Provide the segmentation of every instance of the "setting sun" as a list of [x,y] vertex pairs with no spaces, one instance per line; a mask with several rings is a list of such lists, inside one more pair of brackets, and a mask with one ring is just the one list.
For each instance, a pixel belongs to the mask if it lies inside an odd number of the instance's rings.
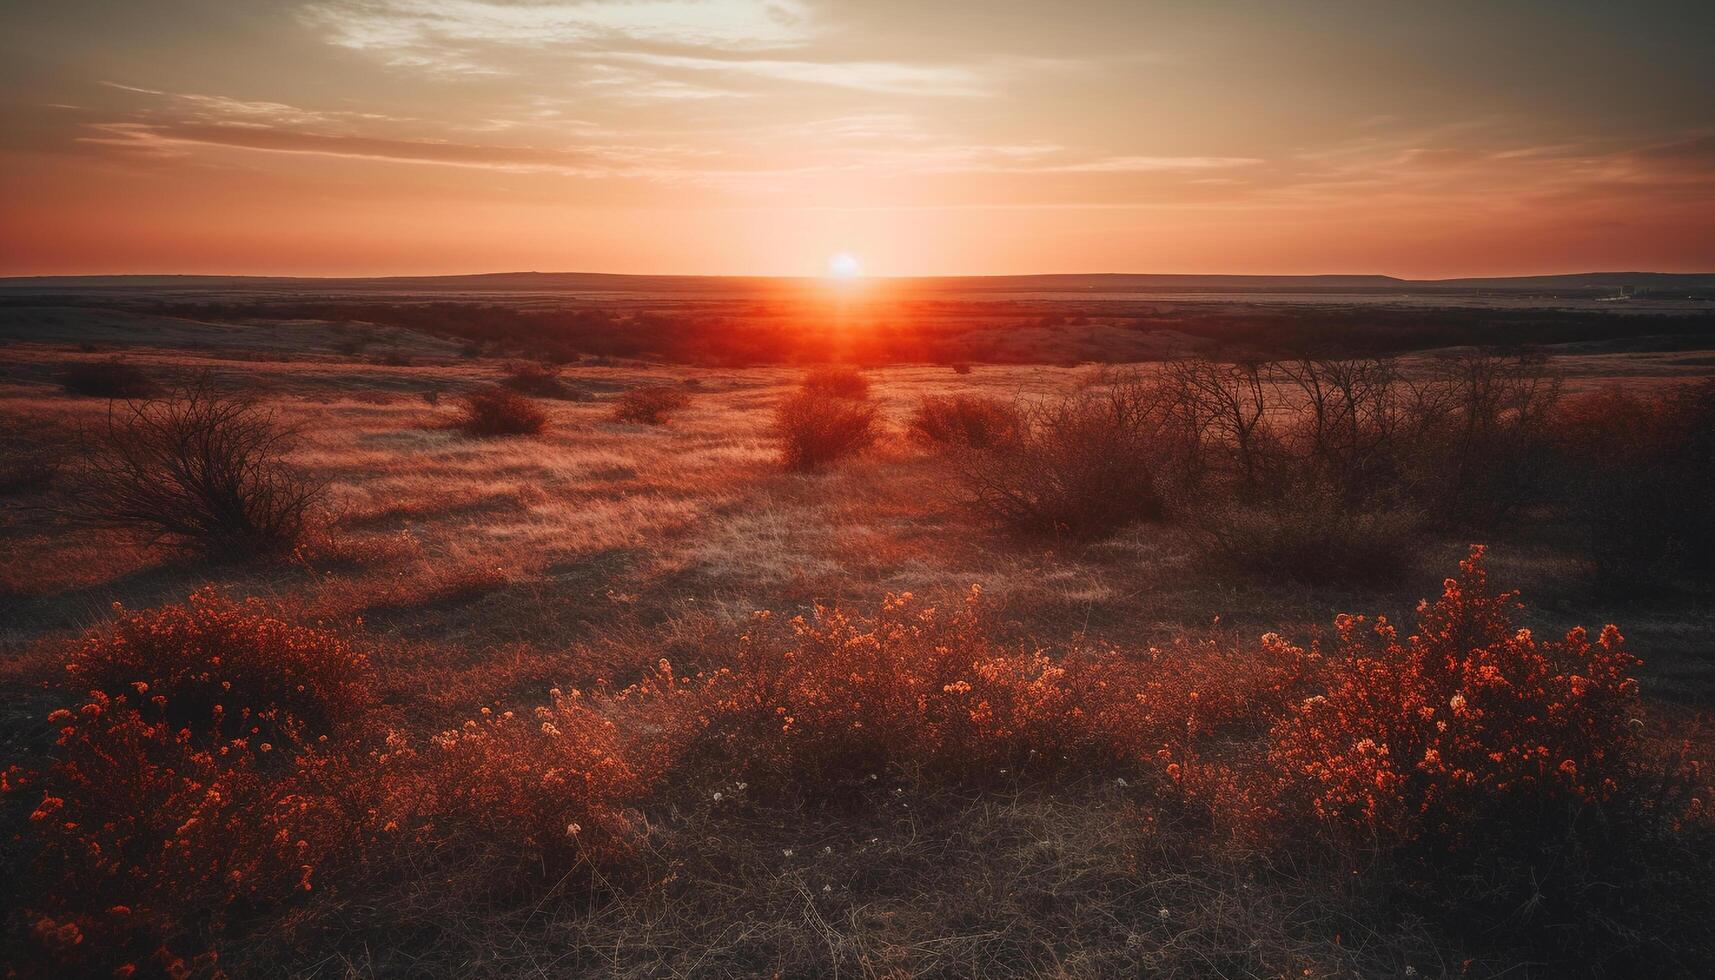
[[841,252],[830,256],[827,263],[828,275],[836,279],[847,280],[856,278],[862,274],[861,263],[857,257],[848,252]]
[[0,976],[446,980],[898,976],[978,980],[1123,977],[1715,978],[1715,431],[1715,2],[1300,0],[65,0],[0,4],[0,832]]

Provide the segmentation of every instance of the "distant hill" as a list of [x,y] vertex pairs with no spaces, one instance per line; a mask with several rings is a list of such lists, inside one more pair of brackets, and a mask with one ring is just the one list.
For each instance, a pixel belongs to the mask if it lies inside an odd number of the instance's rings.
[[[1364,293],[1512,293],[1613,291],[1622,288],[1638,290],[1715,290],[1715,273],[1598,272],[1563,275],[1412,280],[1382,275],[1321,275],[1297,276],[1131,274],[1062,274],[950,277],[911,277],[878,280],[901,288],[937,292],[1150,292],[1154,291]],[[183,291],[234,290],[284,293],[373,292],[625,292],[717,293],[747,291],[771,285],[788,286],[817,281],[789,278],[512,272],[445,276],[344,278],[154,275],[0,277],[0,289],[36,291],[122,290]]]

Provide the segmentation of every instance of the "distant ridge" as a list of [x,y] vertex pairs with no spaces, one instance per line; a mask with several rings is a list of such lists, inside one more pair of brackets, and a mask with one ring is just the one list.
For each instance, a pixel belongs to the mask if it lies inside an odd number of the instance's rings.
[[[1505,292],[1689,289],[1715,289],[1715,273],[1594,272],[1557,275],[1413,280],[1384,275],[1195,275],[1119,273],[877,278],[878,282],[931,291],[991,292],[1099,290],[1105,292],[1149,291],[1294,292]],[[0,289],[30,290],[131,289],[164,290],[252,289],[285,292],[369,292],[410,291],[481,292],[722,292],[819,281],[808,277],[743,277],[578,273],[505,272],[446,276],[305,277],[179,275],[48,276],[0,277]]]

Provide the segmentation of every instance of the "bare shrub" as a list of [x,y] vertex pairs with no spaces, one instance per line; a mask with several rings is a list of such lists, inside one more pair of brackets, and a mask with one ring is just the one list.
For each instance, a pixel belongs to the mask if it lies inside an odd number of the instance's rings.
[[296,433],[250,397],[221,393],[204,377],[173,391],[168,397],[112,405],[91,450],[74,465],[64,511],[77,522],[141,532],[156,540],[168,539],[219,557],[241,557],[289,548],[302,534],[307,514],[323,495],[324,486],[287,464],[284,458]]
[[986,449],[1015,438],[1023,422],[1017,407],[998,399],[970,395],[930,396],[920,398],[908,425],[908,432],[921,441],[942,446]]
[[1558,462],[1556,484],[1565,498],[1565,508],[1600,581],[1608,590],[1648,590],[1681,572],[1707,578],[1715,568],[1715,382],[1658,395],[1640,395],[1616,389],[1564,400],[1551,417],[1552,438]]
[[857,370],[845,367],[822,367],[809,372],[801,379],[801,386],[804,390],[823,393],[849,399],[863,399],[869,397],[870,381]]
[[516,361],[508,364],[506,377],[502,381],[503,386],[519,393],[535,397],[563,398],[569,390],[560,376],[558,365],[527,361]]
[[53,484],[64,465],[65,454],[63,448],[46,439],[30,438],[19,432],[0,436],[0,497],[19,496],[43,489]]
[[539,434],[546,428],[547,414],[529,398],[503,387],[490,386],[460,395],[460,411],[455,424],[470,436],[487,437]]
[[1491,526],[1526,506],[1545,502],[1546,420],[1558,394],[1558,382],[1541,357],[1477,351],[1436,360],[1427,378],[1409,382],[1390,358],[1365,358],[1223,363],[1199,357],[1171,363],[1162,370],[1171,431],[1177,434],[1178,511],[1203,532],[1212,552],[1223,561],[1260,573],[1323,581],[1384,576],[1395,570],[1416,525]]
[[1129,523],[1162,517],[1164,502],[1162,469],[1170,464],[1167,404],[1159,387],[1133,378],[1103,389],[1079,392],[1059,400],[1025,407],[1016,436],[986,448],[966,450],[954,456],[957,475],[974,508],[1021,531],[1091,538],[1112,532]]
[[1321,359],[1305,358],[1271,365],[1270,381],[1278,390],[1284,416],[1279,438],[1289,471],[1276,477],[1291,488],[1306,484],[1328,489],[1348,506],[1359,506],[1379,495],[1399,495],[1405,491],[1401,457],[1410,395],[1394,360],[1387,358]]
[[967,362],[960,361],[954,362],[950,365],[954,373],[960,375],[968,375],[972,373],[973,367]]
[[1440,358],[1433,363],[1429,379],[1415,387],[1409,407],[1409,477],[1429,517],[1448,527],[1492,527],[1516,514],[1521,508],[1543,498],[1549,459],[1548,420],[1562,390],[1560,380],[1541,355],[1473,351]]
[[1193,449],[1183,473],[1187,479],[1201,481],[1209,470],[1216,470],[1214,477],[1228,481],[1239,495],[1250,500],[1268,491],[1268,470],[1276,444],[1269,413],[1274,400],[1267,366],[1255,361],[1227,363],[1199,357],[1166,363],[1162,369],[1162,394],[1173,426],[1191,435],[1187,445]]
[[623,393],[614,406],[612,416],[616,421],[652,425],[661,425],[668,421],[669,417],[689,404],[690,396],[684,389],[661,385],[633,388]]
[[772,434],[780,441],[782,461],[789,470],[814,471],[867,449],[879,435],[879,411],[875,405],[866,400],[840,396],[819,388],[806,388],[784,397],[775,408]]
[[1242,574],[1315,583],[1349,582],[1382,583],[1396,579],[1413,553],[1411,546],[1421,528],[1421,516],[1412,510],[1349,506],[1337,492],[1305,490],[1281,499],[1245,502],[1208,495],[1188,495],[1177,508],[1182,518],[1201,533],[1207,553],[1221,563]]
[[61,373],[61,385],[67,392],[81,396],[127,399],[145,398],[156,393],[158,387],[148,373],[136,365],[117,357],[102,360],[78,362],[69,366]]

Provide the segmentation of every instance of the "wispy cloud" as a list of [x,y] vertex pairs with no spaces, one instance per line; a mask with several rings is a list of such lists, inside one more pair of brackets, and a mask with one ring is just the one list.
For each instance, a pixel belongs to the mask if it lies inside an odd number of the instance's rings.
[[1035,168],[1039,170],[1072,173],[1134,173],[1203,171],[1255,166],[1265,163],[1264,159],[1252,157],[1181,156],[1111,156]]
[[194,119],[234,126],[361,124],[409,121],[400,118],[377,113],[347,110],[315,110],[273,101],[242,100],[225,96],[194,93],[176,93],[104,80],[101,85],[118,90],[152,97],[151,101],[164,102],[165,108],[147,108],[143,114],[147,116],[165,113],[176,119]]
[[974,96],[988,94],[993,90],[984,74],[970,67],[941,65],[921,65],[882,61],[829,61],[744,57],[738,58],[656,54],[644,52],[618,52],[613,58],[631,63],[719,76],[746,76],[768,80],[898,94],[949,96]]
[[801,0],[584,0],[577,2],[478,0],[325,0],[306,7],[303,16],[312,25],[326,31],[329,41],[344,48],[377,53],[392,63],[463,72],[507,72],[504,61],[483,56],[498,49],[610,46],[619,42],[745,50],[770,50],[798,46],[814,35],[808,11]]
[[981,66],[913,63],[823,50],[831,32],[816,22],[803,0],[580,0],[573,2],[474,0],[320,0],[304,9],[303,19],[334,45],[371,54],[388,64],[452,74],[506,75],[518,72],[521,58],[538,67],[548,58],[565,84],[576,87],[606,87],[622,69],[632,71],[625,87],[610,90],[627,100],[705,98],[742,94],[763,85],[784,83],[903,95],[972,96],[992,93],[990,72]]

